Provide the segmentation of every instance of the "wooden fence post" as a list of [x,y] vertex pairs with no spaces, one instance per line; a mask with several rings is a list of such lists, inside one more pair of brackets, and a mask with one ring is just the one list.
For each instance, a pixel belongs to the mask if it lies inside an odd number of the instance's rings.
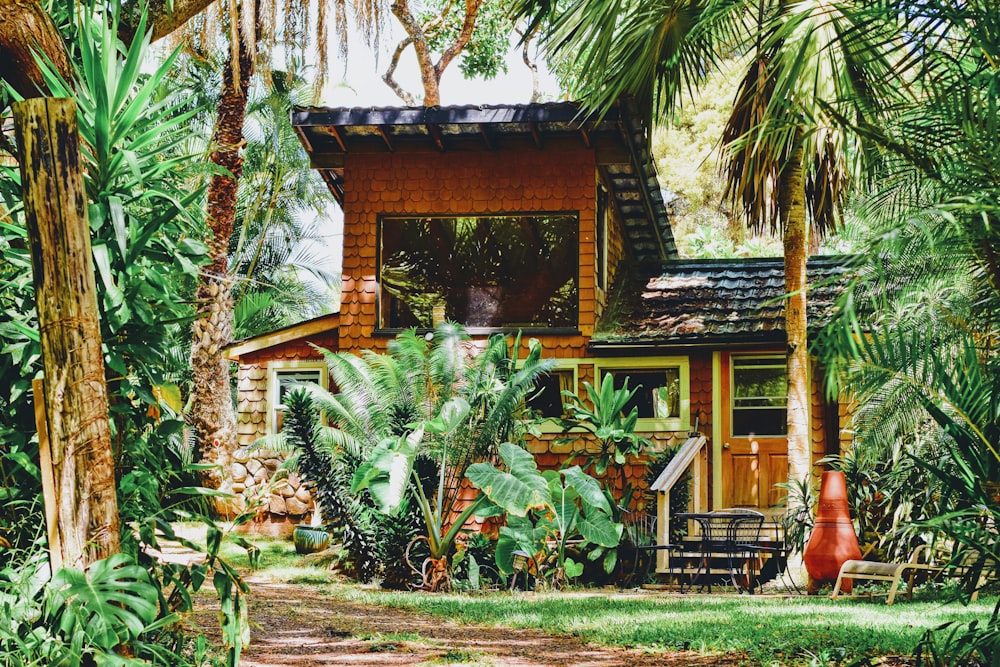
[[69,99],[35,98],[13,104],[27,230],[29,236],[44,369],[44,403],[54,476],[58,541],[63,566],[81,567],[120,550],[119,521],[96,288],[87,211],[87,200],[82,177],[75,101]]

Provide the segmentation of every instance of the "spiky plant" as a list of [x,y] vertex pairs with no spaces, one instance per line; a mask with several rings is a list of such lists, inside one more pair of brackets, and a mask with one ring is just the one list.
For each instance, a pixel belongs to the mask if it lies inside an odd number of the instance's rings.
[[286,411],[283,432],[287,445],[299,453],[298,466],[302,477],[311,482],[314,499],[319,503],[323,519],[340,537],[360,580],[371,581],[378,573],[379,557],[370,523],[365,521],[365,512],[361,510],[358,499],[349,497],[344,481],[338,473],[339,468],[331,455],[319,447],[317,429],[319,422],[319,413],[306,389],[293,389],[286,398]]
[[[541,359],[541,346],[532,340],[527,357],[519,360],[520,336],[509,342],[504,336],[494,336],[481,348],[471,342],[460,325],[441,323],[430,341],[410,329],[390,343],[388,354],[365,352],[360,356],[343,353],[326,353],[331,376],[341,393],[334,395],[314,389],[318,405],[333,425],[327,435],[336,451],[358,452],[364,460],[354,478],[354,488],[370,491],[382,510],[397,517],[402,506],[419,507],[422,523],[420,536],[436,566],[447,569],[455,538],[475,507],[460,503],[461,485],[470,464],[494,458],[500,442],[522,442],[526,425],[521,419],[525,396],[533,389],[535,378],[552,366],[550,361]],[[433,488],[427,488],[427,476],[420,473],[421,461],[429,459],[437,464]]]

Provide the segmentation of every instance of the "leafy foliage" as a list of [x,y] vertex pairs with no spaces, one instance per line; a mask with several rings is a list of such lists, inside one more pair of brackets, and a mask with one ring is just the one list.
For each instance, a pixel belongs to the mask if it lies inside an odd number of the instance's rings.
[[[345,467],[337,464],[331,455],[319,447],[318,430],[320,415],[306,389],[293,389],[285,399],[286,411],[283,433],[287,445],[298,453],[298,469],[305,479],[312,482],[314,497],[320,506],[324,519],[340,538],[359,579],[366,582],[378,575],[387,564],[385,556],[391,556],[378,548],[379,537],[373,528],[389,528],[373,522],[370,502],[366,507],[362,498],[352,497]],[[402,552],[394,555],[401,558]]]
[[325,353],[332,379],[341,392],[335,396],[318,388],[310,387],[315,403],[332,425],[319,428],[321,444],[330,457],[332,469],[342,468],[351,478],[352,492],[368,498],[389,517],[398,517],[405,512],[419,512],[422,524],[419,539],[411,541],[410,560],[425,546],[429,561],[415,567],[427,586],[447,585],[450,558],[462,526],[477,506],[458,508],[462,480],[470,464],[495,457],[496,443],[523,438],[526,427],[519,418],[525,397],[533,388],[535,378],[552,365],[541,358],[541,346],[535,341],[529,342],[527,358],[517,360],[514,352],[522,347],[518,336],[511,346],[503,335],[490,338],[483,349],[475,349],[460,326],[442,322],[428,340],[411,329],[390,342],[388,354],[366,352],[361,355]]
[[[622,525],[614,521],[611,503],[599,483],[576,466],[558,471],[539,471],[531,454],[514,444],[504,442],[498,455],[508,469],[502,470],[484,462],[471,465],[467,473],[469,481],[507,514],[507,525],[501,527],[496,552],[496,562],[502,573],[513,574],[515,570],[515,557],[519,552],[530,560],[536,575],[543,576],[546,566],[555,565],[549,578],[551,585],[560,586],[583,574],[583,565],[567,555],[567,547],[573,540],[582,539],[581,550],[596,552],[598,558],[605,553],[604,566],[608,573],[615,567],[617,553],[613,548],[619,544],[623,530]],[[549,547],[550,541],[555,543],[555,548]]]
[[[566,431],[577,429],[590,434],[597,445],[597,451],[592,451],[584,445],[582,455],[585,459],[584,468],[593,470],[597,476],[604,476],[609,468],[617,472],[620,482],[620,495],[616,500],[618,506],[630,507],[634,490],[625,473],[625,465],[631,460],[636,462],[644,447],[652,445],[648,439],[635,433],[638,416],[638,408],[634,406],[627,414],[623,411],[639,388],[628,389],[628,377],[621,389],[614,388],[614,378],[610,373],[605,375],[598,388],[584,381],[587,403],[574,392],[564,390],[566,418],[554,420]],[[560,442],[588,443],[583,438],[561,438]]]
[[[161,87],[171,70],[175,55],[167,58],[151,75],[141,71],[150,42],[140,33],[129,47],[118,43],[115,18],[81,12],[72,32],[78,41],[71,49],[79,55],[72,81],[64,81],[48,69],[46,76],[54,93],[77,98],[89,208],[115,443],[121,477],[121,506],[125,521],[159,511],[171,487],[185,483],[187,458],[181,440],[180,402],[169,372],[169,342],[191,310],[186,301],[205,248],[192,237],[200,236],[201,220],[190,213],[201,194],[191,181],[190,156],[176,152],[189,117]],[[6,475],[16,475],[19,482],[5,488],[21,488],[27,498],[37,493],[37,474],[23,464],[23,455],[35,456],[29,440],[34,431],[28,387],[40,368],[33,295],[30,290],[30,262],[23,251],[25,231],[21,219],[19,172],[5,165],[0,181],[8,215],[2,227],[0,246],[16,274],[5,275],[0,297],[11,322],[3,327],[4,353],[0,355],[0,371],[10,389],[0,421],[0,428],[12,446],[5,465]]]

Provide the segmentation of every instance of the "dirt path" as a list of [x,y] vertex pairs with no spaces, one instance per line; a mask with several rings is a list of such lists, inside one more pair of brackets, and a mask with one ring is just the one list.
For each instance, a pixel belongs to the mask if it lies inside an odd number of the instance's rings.
[[[706,656],[692,652],[648,653],[640,651],[597,647],[573,636],[549,634],[537,631],[466,624],[408,611],[343,600],[338,596],[321,594],[313,588],[251,577],[252,595],[250,605],[252,644],[244,651],[242,667],[318,667],[330,665],[379,665],[394,666],[465,665],[481,667],[533,667],[570,665],[577,667],[696,667],[717,665],[733,667],[745,663],[737,656]],[[197,618],[198,625],[207,630],[218,624],[212,609],[202,609]]]

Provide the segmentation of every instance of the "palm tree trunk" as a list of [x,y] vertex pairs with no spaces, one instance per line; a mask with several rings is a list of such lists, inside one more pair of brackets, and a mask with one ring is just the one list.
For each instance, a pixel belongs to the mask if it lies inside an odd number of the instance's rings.
[[234,228],[238,181],[242,173],[242,136],[252,64],[245,36],[239,28],[238,62],[234,62],[232,49],[224,72],[222,93],[216,109],[217,117],[213,140],[212,162],[229,173],[212,177],[208,192],[207,213],[212,235],[209,244],[210,263],[202,270],[197,291],[197,318],[194,323],[191,359],[193,378],[192,405],[189,422],[195,433],[199,461],[218,464],[217,468],[202,472],[202,484],[213,489],[221,488],[231,456],[236,447],[236,424],[230,384],[229,367],[222,353],[222,348],[232,340],[232,320],[233,304],[227,262],[229,243]]
[[787,335],[787,376],[788,380],[787,411],[788,482],[806,480],[810,474],[812,465],[809,417],[809,362],[807,332],[807,292],[806,267],[807,229],[801,142],[796,141],[796,147],[781,173],[781,205],[784,252],[785,288],[788,295],[785,310],[785,323]]

